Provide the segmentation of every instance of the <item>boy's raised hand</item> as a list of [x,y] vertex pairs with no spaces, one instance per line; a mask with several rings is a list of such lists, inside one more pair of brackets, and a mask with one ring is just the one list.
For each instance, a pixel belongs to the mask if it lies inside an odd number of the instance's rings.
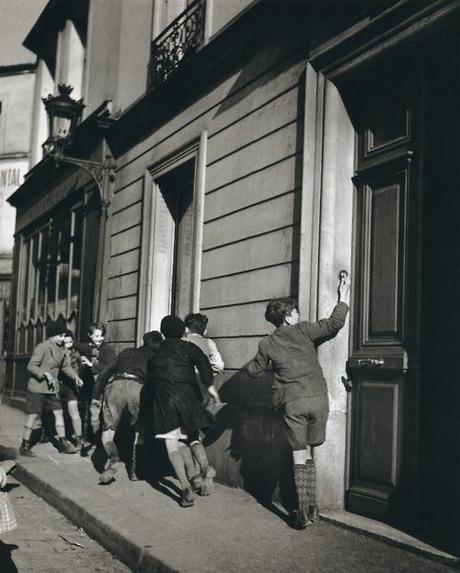
[[93,365],[92,363],[86,356],[82,355],[80,359],[82,365],[86,366],[91,368]]
[[340,302],[344,302],[349,305],[350,285],[350,277],[348,271],[340,271],[339,275],[338,298]]

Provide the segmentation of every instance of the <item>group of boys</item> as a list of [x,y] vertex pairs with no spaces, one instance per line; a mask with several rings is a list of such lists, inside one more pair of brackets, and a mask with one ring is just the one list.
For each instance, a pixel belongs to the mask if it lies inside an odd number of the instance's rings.
[[[276,327],[275,332],[261,339],[256,356],[244,367],[251,376],[258,376],[271,366],[274,375],[273,405],[283,413],[287,438],[293,453],[294,477],[298,506],[294,514],[293,527],[303,529],[317,518],[316,489],[316,472],[314,458],[314,448],[324,443],[329,409],[327,386],[316,353],[317,346],[336,335],[344,325],[349,308],[349,279],[346,272],[339,274],[338,301],[329,318],[313,322],[301,321],[295,300],[288,298],[272,299],[266,307],[265,318]],[[141,390],[146,381],[146,365],[150,356],[162,342],[161,334],[155,331],[144,335],[144,345],[137,349],[126,349],[116,359],[109,345],[103,344],[105,328],[96,322],[90,329],[87,345],[75,345],[83,372],[85,368],[92,373],[92,387],[83,383],[79,373],[71,367],[71,353],[64,348],[64,332],[50,327],[47,340],[36,347],[28,365],[28,370],[31,375],[28,386],[26,411],[29,415],[26,422],[21,450],[22,455],[31,455],[29,440],[35,418],[46,408],[54,411],[59,451],[67,452],[61,402],[59,398],[59,373],[63,374],[75,384],[75,390],[81,387],[89,388],[91,400],[91,422],[94,436],[97,432],[102,411],[103,426],[102,441],[110,460],[117,462],[118,455],[113,439],[123,409],[128,409],[134,422],[138,417]],[[223,362],[215,343],[204,337],[207,319],[204,315],[195,314],[186,316],[187,339],[198,346],[207,356],[215,373],[223,370]],[[107,482],[113,478],[115,463],[111,463],[102,478]],[[76,423],[74,427],[77,446],[81,440]]]

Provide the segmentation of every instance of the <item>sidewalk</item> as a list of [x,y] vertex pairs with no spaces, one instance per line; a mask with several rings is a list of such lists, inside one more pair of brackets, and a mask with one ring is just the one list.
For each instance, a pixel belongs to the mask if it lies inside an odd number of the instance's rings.
[[[260,505],[248,493],[217,484],[215,492],[211,497],[197,498],[193,508],[182,509],[177,502],[177,487],[173,479],[167,478],[163,486],[156,489],[146,481],[130,482],[123,468],[119,471],[116,481],[108,486],[99,486],[97,473],[90,459],[74,455],[59,454],[50,444],[40,444],[34,447],[37,458],[22,458],[14,476],[59,510],[135,571],[143,572],[230,573],[320,572],[386,573],[398,571],[410,573],[447,573],[455,570],[456,560],[434,549],[434,559],[409,551],[334,525],[324,520],[299,532],[290,528],[283,519]],[[18,446],[25,414],[6,405],[0,405],[0,444]],[[418,542],[420,553],[430,554],[433,549]]]

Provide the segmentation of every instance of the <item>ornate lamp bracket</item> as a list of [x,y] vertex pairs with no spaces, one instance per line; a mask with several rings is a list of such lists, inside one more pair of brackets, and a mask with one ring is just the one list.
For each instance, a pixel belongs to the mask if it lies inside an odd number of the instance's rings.
[[110,185],[115,179],[115,172],[116,164],[113,158],[108,154],[105,160],[101,162],[76,158],[65,155],[62,151],[56,151],[49,154],[57,164],[65,163],[77,166],[84,170],[92,177],[98,188],[102,208],[105,213],[110,205]]

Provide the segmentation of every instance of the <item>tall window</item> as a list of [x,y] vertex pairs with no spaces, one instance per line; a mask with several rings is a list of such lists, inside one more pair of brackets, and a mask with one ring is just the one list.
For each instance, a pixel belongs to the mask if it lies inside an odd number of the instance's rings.
[[43,227],[35,231],[24,240],[22,248],[20,283],[20,303],[19,322],[17,332],[17,350],[19,354],[31,352],[36,344],[44,340],[47,321],[58,321],[75,330],[77,323],[82,262],[83,208],[77,205],[66,213],[48,221]]
[[155,182],[154,248],[153,255],[153,275],[152,279],[153,291],[152,299],[155,322],[163,316],[170,313],[182,316],[191,310],[193,256],[194,252],[193,238],[194,222],[194,192],[195,158],[161,176]]

